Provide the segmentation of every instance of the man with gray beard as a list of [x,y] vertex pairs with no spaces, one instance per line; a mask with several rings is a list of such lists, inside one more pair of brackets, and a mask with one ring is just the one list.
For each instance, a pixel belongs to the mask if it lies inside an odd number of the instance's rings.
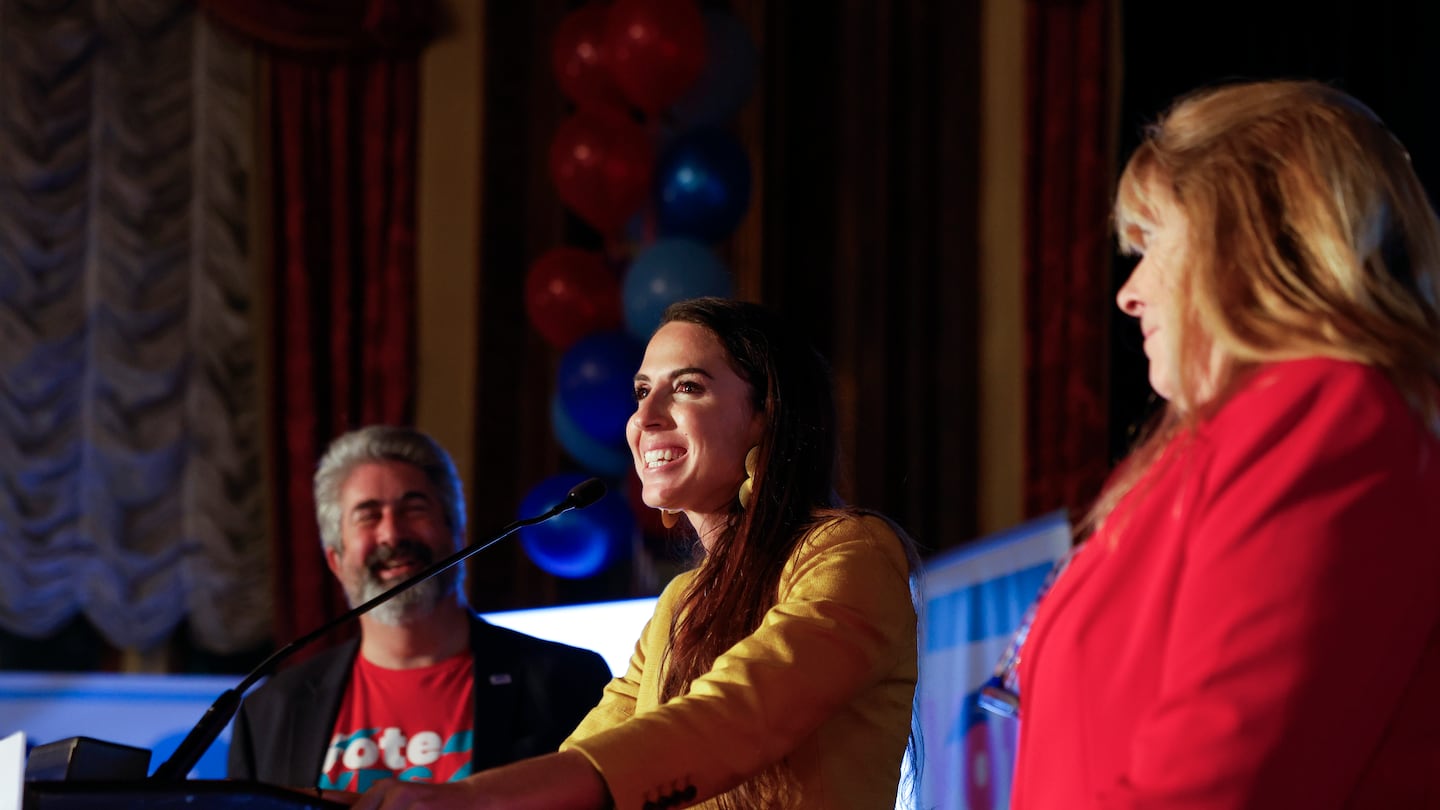
[[[229,776],[281,785],[358,793],[383,778],[431,782],[450,782],[486,768],[553,751],[598,700],[611,675],[603,659],[593,652],[538,639],[488,624],[471,612],[460,593],[458,568],[435,576],[360,617],[360,637],[277,674],[244,701],[235,721],[229,755]],[[410,428],[373,426],[339,436],[328,448],[313,479],[317,516],[325,558],[353,608],[459,550],[465,538],[465,509],[460,481],[449,455],[429,436]]]

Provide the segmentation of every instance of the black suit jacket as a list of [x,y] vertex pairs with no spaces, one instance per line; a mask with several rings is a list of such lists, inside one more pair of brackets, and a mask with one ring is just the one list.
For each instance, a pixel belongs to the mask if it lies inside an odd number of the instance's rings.
[[[474,665],[475,738],[472,759],[474,772],[555,750],[599,699],[612,674],[603,658],[594,652],[528,636],[472,617],[470,636]],[[234,722],[228,761],[228,776],[286,786],[307,787],[316,785],[360,642],[357,638],[277,674],[245,699]]]

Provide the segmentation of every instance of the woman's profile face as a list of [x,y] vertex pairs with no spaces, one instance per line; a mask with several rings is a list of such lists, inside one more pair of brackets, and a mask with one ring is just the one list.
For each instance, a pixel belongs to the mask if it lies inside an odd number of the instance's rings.
[[1117,294],[1118,307],[1126,314],[1138,320],[1149,365],[1149,380],[1154,392],[1170,401],[1179,390],[1180,280],[1184,267],[1189,229],[1188,219],[1170,194],[1159,188],[1149,188],[1152,204],[1144,217],[1127,226],[1126,238],[1140,249],[1142,258]]
[[636,409],[627,426],[627,437],[641,484],[643,501],[650,507],[687,512],[703,540],[707,517],[727,513],[745,476],[744,459],[749,449],[760,441],[765,418],[753,408],[751,386],[733,370],[721,343],[708,329],[692,323],[672,322],[661,327],[651,339],[634,382]]

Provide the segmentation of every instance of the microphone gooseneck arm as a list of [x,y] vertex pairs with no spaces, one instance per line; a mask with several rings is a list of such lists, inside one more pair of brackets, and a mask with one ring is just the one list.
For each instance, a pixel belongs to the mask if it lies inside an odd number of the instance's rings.
[[351,609],[274,652],[257,666],[235,687],[227,690],[218,697],[167,760],[157,767],[149,779],[155,781],[182,781],[237,712],[242,698],[258,681],[272,673],[279,664],[315,640],[383,603],[493,545],[521,528],[541,523],[572,509],[584,508],[598,501],[606,492],[606,485],[597,478],[590,478],[571,489],[563,500],[542,515],[516,520],[506,526],[484,543],[467,546],[371,599]]

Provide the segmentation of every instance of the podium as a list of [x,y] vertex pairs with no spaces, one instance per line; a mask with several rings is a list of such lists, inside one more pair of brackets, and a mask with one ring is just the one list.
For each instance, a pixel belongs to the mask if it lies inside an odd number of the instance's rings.
[[169,782],[131,781],[29,781],[24,784],[23,810],[196,810],[228,810],[232,808],[248,810],[325,810],[348,807],[340,803],[322,799],[309,792],[250,781],[234,780],[194,780]]

